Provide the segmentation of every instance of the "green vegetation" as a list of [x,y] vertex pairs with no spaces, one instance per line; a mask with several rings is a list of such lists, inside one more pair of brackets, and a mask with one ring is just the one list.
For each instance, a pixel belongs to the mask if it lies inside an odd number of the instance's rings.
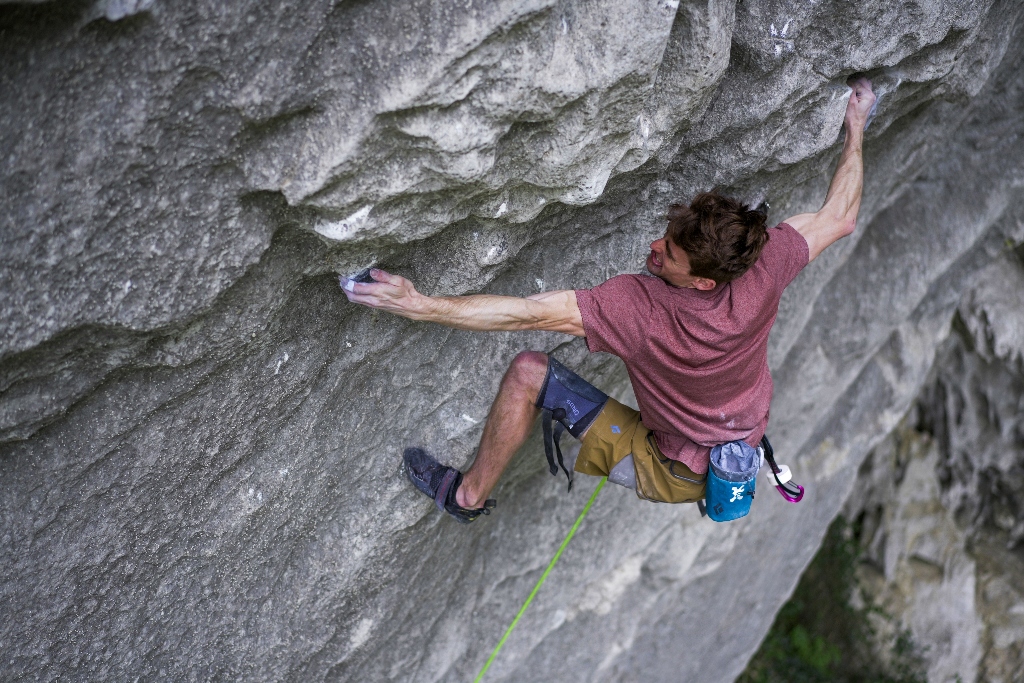
[[923,683],[925,679],[923,657],[907,631],[903,631],[891,642],[882,642],[872,625],[868,615],[875,614],[885,618],[884,612],[872,607],[857,608],[850,604],[856,585],[856,566],[859,554],[855,531],[841,516],[830,527],[821,548],[802,577],[791,600],[783,606],[760,648],[736,683]]

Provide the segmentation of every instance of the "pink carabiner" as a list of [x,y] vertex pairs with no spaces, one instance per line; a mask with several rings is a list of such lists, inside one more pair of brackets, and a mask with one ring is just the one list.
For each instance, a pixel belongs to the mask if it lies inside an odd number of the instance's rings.
[[794,497],[785,489],[783,485],[776,485],[776,488],[786,501],[793,503],[797,503],[801,501],[804,495],[804,487],[798,484],[793,484],[799,489],[799,493]]

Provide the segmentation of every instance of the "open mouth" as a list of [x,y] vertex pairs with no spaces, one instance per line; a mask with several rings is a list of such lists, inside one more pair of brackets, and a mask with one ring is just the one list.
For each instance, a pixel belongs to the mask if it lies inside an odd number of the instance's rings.
[[650,259],[652,264],[659,268],[661,268],[663,264],[659,259],[655,252],[651,250]]

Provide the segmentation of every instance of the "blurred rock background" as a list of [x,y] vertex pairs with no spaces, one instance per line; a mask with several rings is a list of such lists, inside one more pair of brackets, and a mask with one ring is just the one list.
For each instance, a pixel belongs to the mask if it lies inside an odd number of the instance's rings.
[[859,516],[881,594],[922,642],[948,643],[926,653],[934,680],[1016,680],[1020,658],[1020,430],[1024,193],[1024,6],[1017,2],[462,2],[169,3],[162,0],[0,1],[0,632],[0,666],[6,679],[468,680],[475,676],[597,482],[582,482],[571,495],[548,473],[536,438],[497,488],[497,513],[466,529],[440,514],[407,483],[399,466],[403,446],[422,444],[456,467],[468,463],[504,367],[524,347],[549,351],[625,401],[629,382],[616,358],[587,354],[582,342],[554,334],[474,334],[406,321],[346,304],[335,277],[373,263],[408,276],[427,294],[526,293],[596,285],[613,274],[638,271],[670,203],[714,187],[755,204],[768,201],[773,221],[820,207],[839,149],[848,75],[862,71],[874,81],[880,105],[867,134],[865,196],[858,231],[814,262],[787,291],[769,350],[776,383],[770,432],[777,451],[809,491],[800,506],[763,495],[749,518],[723,526],[701,519],[693,508],[646,505],[621,488],[608,488],[489,673],[494,681],[731,680],[744,669],[838,513]]

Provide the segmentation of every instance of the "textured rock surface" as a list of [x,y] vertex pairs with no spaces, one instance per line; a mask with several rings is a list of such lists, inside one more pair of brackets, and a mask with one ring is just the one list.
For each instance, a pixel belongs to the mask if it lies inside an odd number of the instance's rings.
[[527,292],[587,285],[640,267],[668,204],[715,186],[754,202],[768,199],[775,219],[820,206],[836,154],[847,75],[867,71],[882,98],[866,144],[867,184],[859,232],[814,263],[787,292],[770,351],[776,378],[772,439],[810,487],[801,507],[766,498],[743,522],[719,526],[699,519],[693,509],[647,505],[622,488],[605,492],[491,671],[492,680],[726,680],[740,672],[852,487],[860,460],[902,417],[923,384],[964,286],[1010,242],[1024,239],[1020,3],[658,2],[303,3],[292,5],[84,1],[0,5],[0,236],[0,605],[0,660],[11,677],[128,679],[465,680],[475,675],[594,485],[568,495],[547,474],[536,442],[498,488],[499,514],[466,530],[440,515],[402,479],[398,454],[407,443],[423,443],[454,464],[467,463],[506,362],[524,347],[549,350],[619,396],[629,394],[622,367],[559,335],[472,334],[415,324],[346,305],[333,276],[373,262],[410,276],[425,293]]
[[1004,254],[980,272],[977,283],[965,294],[956,319],[956,333],[942,346],[933,373],[903,426],[872,452],[864,464],[844,514],[861,519],[861,541],[868,548],[861,578],[869,598],[910,630],[929,663],[929,681],[1018,681],[1024,674],[1024,559],[1020,546],[1024,536],[1024,325],[1024,249]]

